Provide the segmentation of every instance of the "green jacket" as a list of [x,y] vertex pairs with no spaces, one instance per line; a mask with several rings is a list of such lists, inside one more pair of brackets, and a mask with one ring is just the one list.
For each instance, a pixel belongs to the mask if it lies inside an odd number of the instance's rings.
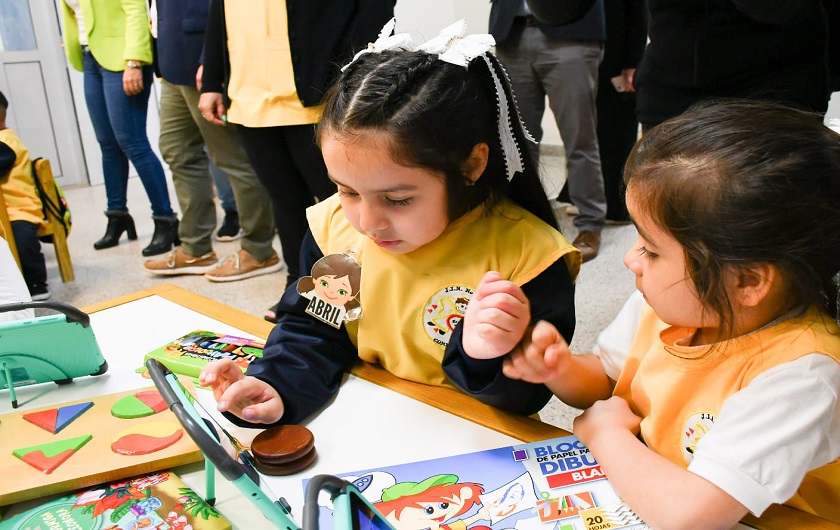
[[[83,20],[85,24],[90,51],[103,68],[113,71],[124,71],[126,60],[136,60],[146,64],[152,64],[152,48],[149,22],[145,0],[80,0]],[[64,26],[64,46],[70,64],[77,70],[83,71],[82,49],[79,40],[78,25],[73,11],[66,2],[62,2]]]

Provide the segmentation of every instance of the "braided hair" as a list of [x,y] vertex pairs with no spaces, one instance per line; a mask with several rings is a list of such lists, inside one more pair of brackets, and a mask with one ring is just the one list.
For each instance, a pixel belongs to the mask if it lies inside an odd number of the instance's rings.
[[[390,156],[396,163],[410,167],[420,167],[445,176],[448,201],[447,212],[451,223],[480,204],[494,205],[504,195],[557,229],[557,223],[540,181],[537,169],[526,146],[527,141],[521,126],[512,127],[524,161],[525,170],[508,181],[498,130],[498,109],[494,82],[487,65],[481,57],[475,59],[465,68],[442,61],[435,55],[419,51],[388,50],[363,55],[348,66],[326,95],[324,112],[317,128],[319,141],[326,134],[341,138],[372,130],[385,133],[390,139]],[[486,143],[489,147],[488,164],[482,176],[474,182],[466,177],[463,167],[478,143]],[[507,80],[503,69],[492,54],[487,54],[498,77]],[[520,124],[515,106],[511,104],[511,118],[514,124]],[[508,85],[508,101],[514,101]]]

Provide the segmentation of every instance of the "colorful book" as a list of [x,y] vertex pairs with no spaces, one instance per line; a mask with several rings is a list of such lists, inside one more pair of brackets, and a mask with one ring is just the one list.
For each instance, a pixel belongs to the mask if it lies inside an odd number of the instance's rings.
[[231,530],[231,523],[190,488],[174,473],[167,471],[118,482],[54,499],[0,523],[0,530],[26,530],[40,528],[54,530],[98,530],[161,529],[184,530]]
[[[197,378],[203,366],[212,361],[223,359],[230,359],[240,366],[244,373],[251,361],[261,356],[266,342],[256,339],[252,339],[202,330],[196,330],[146,354],[144,358],[144,362],[150,358],[156,358],[174,373],[191,377]],[[146,367],[142,367],[139,372],[144,371]]]
[[[641,530],[649,528],[618,496],[587,447],[573,435],[548,440],[423,461],[340,474],[342,478],[354,484],[397,530],[595,530],[624,529]],[[322,495],[320,530],[334,530],[328,496]]]

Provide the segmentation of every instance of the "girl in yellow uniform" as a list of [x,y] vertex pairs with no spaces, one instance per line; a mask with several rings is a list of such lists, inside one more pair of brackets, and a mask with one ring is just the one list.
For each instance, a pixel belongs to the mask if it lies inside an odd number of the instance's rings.
[[637,143],[624,169],[628,209],[640,235],[624,262],[635,275],[638,291],[600,337],[594,354],[573,355],[552,325],[540,323],[504,366],[506,376],[545,383],[566,403],[588,410],[574,421],[574,433],[588,446],[622,499],[654,528],[730,528],[748,512],[759,515],[771,504],[780,502],[840,523],[840,400],[840,328],[836,322],[840,263],[840,136],[822,125],[821,117],[766,102],[726,100],[702,105],[653,129]]
[[[232,420],[266,424],[300,422],[326,404],[338,390],[343,372],[359,359],[378,364],[399,377],[427,384],[457,388],[491,405],[526,414],[538,412],[552,395],[544,385],[512,380],[501,373],[503,358],[521,340],[533,317],[552,321],[569,340],[574,328],[574,280],[580,263],[580,253],[562,237],[525,144],[526,140],[503,69],[488,50],[492,43],[490,35],[461,38],[463,26],[412,51],[402,37],[390,35],[393,23],[345,69],[327,96],[317,134],[330,176],[339,192],[307,210],[309,231],[301,252],[304,272],[323,259],[338,262],[355,261],[356,265],[315,269],[296,286],[290,286],[281,300],[278,324],[268,339],[263,358],[251,363],[246,377],[227,363],[214,363],[204,368],[200,383],[212,386],[220,407]],[[481,298],[500,300],[508,312],[501,327],[488,323],[488,316],[463,305]],[[481,339],[466,343],[461,334],[469,325],[482,327]],[[354,296],[359,306],[348,309],[347,296]],[[521,286],[525,295],[510,294]]]

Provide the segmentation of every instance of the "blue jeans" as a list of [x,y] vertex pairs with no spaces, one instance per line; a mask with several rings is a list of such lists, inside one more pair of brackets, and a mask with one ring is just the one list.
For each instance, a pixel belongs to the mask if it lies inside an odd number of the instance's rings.
[[127,96],[123,89],[123,72],[113,72],[102,67],[88,50],[83,55],[84,75],[84,90],[86,102],[97,140],[100,146],[107,199],[108,211],[127,211],[127,190],[129,171],[129,159],[135,167],[151,203],[153,216],[170,218],[176,216],[172,210],[162,164],[153,151],[146,134],[147,109],[153,78],[152,67],[143,67],[144,90],[136,96]]

